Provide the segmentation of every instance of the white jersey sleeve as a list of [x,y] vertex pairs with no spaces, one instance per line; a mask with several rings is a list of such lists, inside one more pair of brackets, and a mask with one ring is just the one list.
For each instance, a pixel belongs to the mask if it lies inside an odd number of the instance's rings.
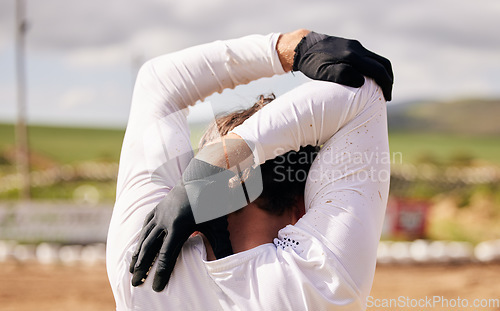
[[[390,163],[387,132],[386,105],[380,89],[372,79],[366,79],[364,86],[358,89],[327,82],[311,81],[281,96],[234,129],[234,133],[257,146],[258,158],[261,163],[291,150],[299,150],[300,146],[312,145],[316,146],[323,145],[308,174],[305,192],[306,213],[295,226],[288,226],[282,230],[275,244],[285,250],[294,250],[309,262],[325,262],[326,258],[338,265],[336,269],[356,292],[361,302],[368,296],[373,279],[376,261],[376,252],[382,228],[387,200],[390,175]],[[314,276],[313,269],[309,269],[308,273],[319,292],[329,295],[323,286],[319,276]],[[303,178],[304,174],[289,175],[283,170],[283,178]],[[323,253],[311,252],[314,244],[322,245]]]
[[[186,118],[188,112],[187,108],[215,92],[221,92],[226,89],[258,79],[284,73],[275,48],[279,34],[271,34],[266,36],[254,35],[232,40],[218,41],[190,48],[155,58],[144,64],[139,71],[134,91],[130,115],[122,151],[122,157],[145,156],[145,167],[155,182],[171,188],[178,180],[186,162],[183,156],[187,154],[192,155]],[[119,179],[118,196],[125,187],[124,183],[132,179]],[[128,161],[120,166],[120,177],[124,177],[124,171],[130,168]],[[143,168],[143,164],[136,161],[130,161],[134,166]],[[177,162],[178,167],[166,167],[164,166]]]

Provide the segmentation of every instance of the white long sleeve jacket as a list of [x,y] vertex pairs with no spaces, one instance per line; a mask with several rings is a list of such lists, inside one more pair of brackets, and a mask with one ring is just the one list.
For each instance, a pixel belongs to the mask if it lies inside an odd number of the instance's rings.
[[152,276],[140,287],[132,287],[129,266],[145,216],[165,197],[178,180],[193,155],[186,118],[187,107],[213,93],[258,79],[284,73],[276,51],[276,44],[279,34],[255,35],[233,40],[218,41],[158,57],[146,63],[139,72],[134,92],[129,120],[122,148],[115,206],[109,230],[107,248],[107,270],[118,310],[364,310],[375,271],[377,245],[380,237],[387,200],[390,171],[385,100],[379,87],[369,78],[361,88],[353,88],[327,82],[313,81],[304,84],[281,96],[232,131],[247,141],[258,144],[258,156],[261,162],[304,145],[323,145],[308,175],[305,193],[306,214],[295,224],[281,229],[275,241],[216,261],[206,261],[206,252],[201,236],[190,238],[184,245],[171,278],[165,290],[157,294],[151,288]]

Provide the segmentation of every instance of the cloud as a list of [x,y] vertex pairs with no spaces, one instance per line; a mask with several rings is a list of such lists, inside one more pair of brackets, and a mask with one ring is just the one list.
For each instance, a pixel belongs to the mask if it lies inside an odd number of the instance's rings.
[[156,56],[166,53],[176,51],[188,47],[192,45],[190,33],[185,32],[181,29],[161,28],[147,28],[149,29],[144,29],[135,33],[126,44],[129,50],[135,55],[141,56],[146,58],[150,58]]
[[[476,40],[485,44],[492,44],[496,32],[495,25],[499,25],[497,16],[500,12],[500,6],[496,0],[485,0],[480,2],[443,0],[438,2],[430,0],[415,1],[415,2],[395,0],[377,1],[316,1],[312,2],[290,1],[285,7],[280,3],[261,0],[249,1],[225,1],[221,0],[205,1],[200,0],[168,1],[149,0],[124,2],[90,0],[86,1],[68,0],[47,0],[43,1],[29,1],[27,14],[31,25],[30,32],[30,39],[33,45],[46,48],[69,49],[85,46],[114,44],[126,42],[137,32],[141,32],[147,29],[182,29],[201,42],[206,37],[232,35],[242,31],[248,33],[266,29],[276,31],[292,29],[276,29],[289,27],[314,26],[318,30],[324,29],[334,33],[361,34],[366,33],[383,38],[387,33],[400,32],[420,38],[438,38],[442,41],[456,41],[463,44],[471,40]],[[2,32],[13,30],[14,0],[0,1]],[[380,29],[384,32],[376,34]]]
[[479,48],[500,48],[500,42],[497,38],[495,29],[500,26],[500,22],[498,18],[500,14],[500,6],[498,1],[483,1],[479,2],[467,1],[453,1],[449,0],[435,1],[425,0],[427,1],[409,2],[401,2],[398,14],[391,14],[389,18],[399,27],[395,31],[407,37],[409,42],[414,41],[419,42],[432,43],[437,46],[448,45],[458,47],[475,46]]
[[[311,1],[290,0],[285,3],[260,0],[251,1],[197,0],[174,1],[154,0],[107,1],[46,0],[28,2],[27,16],[31,26],[27,37],[28,67],[30,91],[29,101],[37,102],[58,101],[79,88],[94,89],[95,103],[127,102],[130,91],[131,70],[147,59],[168,52],[219,39],[227,39],[254,33],[284,32],[303,27],[326,33],[359,39],[366,47],[391,59],[395,74],[394,100],[399,101],[425,97],[459,96],[463,94],[476,94],[480,96],[500,96],[498,87],[500,44],[497,33],[500,28],[500,0],[469,1],[435,0],[406,1],[396,0],[364,1],[321,0]],[[0,50],[11,50],[14,42],[14,0],[0,1]],[[212,103],[253,100],[245,95],[226,92],[213,98]],[[9,53],[1,53],[0,65],[4,68],[13,61]],[[11,73],[0,72],[0,86],[10,82]],[[118,101],[100,89],[115,90]],[[268,91],[265,84],[256,84],[252,90],[261,89]],[[110,109],[108,118],[127,118],[114,114]],[[89,95],[81,95],[80,100],[90,101]],[[47,113],[33,109],[33,115]],[[285,79],[277,84],[284,85],[291,82]],[[79,107],[77,98],[74,94],[73,104]],[[91,104],[88,109],[99,109],[96,104]],[[280,87],[266,81],[276,89]]]
[[114,85],[106,84],[99,87],[81,85],[63,86],[56,91],[43,89],[36,90],[32,90],[37,96],[32,96],[29,105],[29,119],[31,123],[38,124],[59,124],[76,126],[79,125],[124,127],[129,113],[130,94],[124,91],[120,85]]
[[66,110],[71,110],[78,107],[87,106],[91,105],[94,100],[95,102],[96,96],[96,90],[92,88],[79,87],[77,88],[69,89],[62,94],[58,105],[61,109]]
[[131,60],[131,56],[126,50],[125,52],[121,45],[108,45],[104,47],[95,47],[83,48],[68,52],[64,59],[65,62],[70,66],[76,68],[87,68],[91,67],[100,68],[107,66],[126,65]]

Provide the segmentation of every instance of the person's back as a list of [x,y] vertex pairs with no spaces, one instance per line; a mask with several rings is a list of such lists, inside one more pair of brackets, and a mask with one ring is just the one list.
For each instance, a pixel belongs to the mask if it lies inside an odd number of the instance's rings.
[[[288,150],[297,150],[304,145],[323,145],[307,176],[305,191],[305,214],[296,224],[287,226],[276,233],[284,224],[296,222],[298,213],[290,212],[279,216],[263,213],[256,203],[228,216],[228,225],[235,254],[218,260],[209,260],[202,236],[193,236],[183,245],[174,271],[165,290],[158,293],[151,290],[152,278],[147,278],[142,286],[132,287],[129,264],[145,214],[164,197],[177,180],[191,157],[184,113],[171,105],[183,106],[186,97],[191,104],[226,84],[231,87],[241,82],[238,77],[245,75],[245,81],[284,72],[276,64],[278,58],[274,50],[277,34],[264,37],[253,37],[251,46],[246,45],[244,40],[225,43],[226,55],[237,55],[238,62],[223,61],[223,66],[203,69],[205,64],[188,68],[203,77],[206,70],[213,73],[213,81],[196,82],[196,87],[189,87],[189,75],[182,75],[180,82],[175,75],[166,77],[161,71],[171,74],[169,67],[173,59],[184,62],[180,54],[154,60],[141,70],[123,148],[115,209],[108,237],[108,272],[119,310],[131,309],[144,310],[167,309],[204,310],[349,310],[364,309],[374,273],[376,249],[380,235],[388,190],[388,152],[385,104],[380,88],[368,78],[361,88],[351,88],[328,82],[309,82],[276,99],[233,130],[232,134],[259,145],[258,149],[265,155],[275,154],[278,147]],[[218,54],[219,45],[214,43],[186,55]],[[249,60],[239,58],[244,49]],[[305,178],[301,174],[284,178]],[[176,61],[176,71],[183,72],[179,67]],[[147,132],[150,140],[143,141]],[[163,106],[154,104],[157,99]],[[151,132],[158,136],[151,139]]]

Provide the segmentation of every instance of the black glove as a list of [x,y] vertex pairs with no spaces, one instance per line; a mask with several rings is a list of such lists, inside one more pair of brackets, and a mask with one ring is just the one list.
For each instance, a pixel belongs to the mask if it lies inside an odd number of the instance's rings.
[[226,215],[248,204],[249,197],[255,199],[260,193],[255,193],[249,196],[245,190],[244,195],[239,188],[232,189],[228,185],[228,181],[236,175],[232,172],[209,164],[194,157],[183,174],[183,180],[176,185],[165,198],[147,215],[139,240],[138,246],[132,257],[130,272],[133,273],[132,282],[133,286],[141,285],[146,277],[158,253],[158,262],[152,287],[156,291],[162,291],[168,282],[175,265],[178,256],[184,243],[194,231],[199,231],[207,237],[217,258],[223,258],[233,253],[227,229],[227,222]]
[[164,289],[169,280],[182,246],[193,232],[199,231],[205,235],[210,243],[217,258],[223,258],[233,253],[227,229],[227,220],[225,216],[197,225],[194,219],[184,185],[180,182],[170,192],[147,216],[140,238],[138,246],[132,257],[129,271],[133,274],[132,285],[137,286],[142,284],[155,260],[158,254],[158,262],[153,283],[153,290],[158,292]]
[[392,98],[393,73],[391,64],[389,60],[366,49],[356,40],[347,39],[311,32],[301,40],[295,49],[295,53],[293,67],[293,71],[300,71],[310,78],[316,80],[320,80],[333,82],[353,87],[361,87],[364,83],[364,76],[372,78],[381,87],[384,97],[389,102]]

